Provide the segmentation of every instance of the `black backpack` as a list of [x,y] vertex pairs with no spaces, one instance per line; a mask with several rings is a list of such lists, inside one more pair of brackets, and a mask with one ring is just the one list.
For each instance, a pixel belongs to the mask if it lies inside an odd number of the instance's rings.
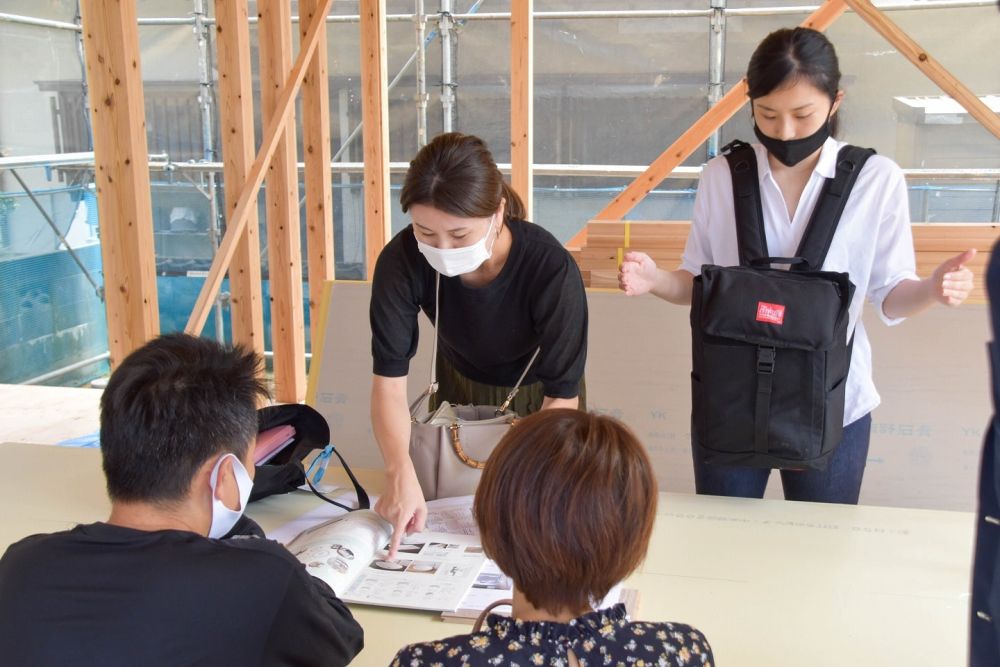
[[289,425],[294,426],[295,434],[291,442],[277,453],[265,464],[257,465],[249,503],[274,495],[288,493],[307,485],[320,499],[349,511],[355,510],[328,497],[314,486],[308,477],[302,462],[315,450],[322,450],[318,458],[326,457],[327,462],[331,455],[336,455],[353,485],[358,499],[358,509],[369,509],[371,505],[369,497],[339,451],[330,444],[330,431],[328,423],[322,415],[310,406],[299,404],[279,404],[261,408],[257,411],[258,433],[280,426]]
[[[732,175],[740,265],[736,267],[702,266],[701,276],[694,277],[691,316],[693,351],[692,394],[692,440],[697,454],[707,463],[768,468],[824,468],[842,436],[846,379],[850,367],[853,333],[848,341],[849,308],[855,289],[847,273],[820,271],[844,207],[863,164],[875,151],[846,145],[838,153],[835,178],[827,179],[794,258],[768,257],[755,152],[750,145],[736,140],[724,148]],[[790,270],[770,268],[772,264],[790,264]]]

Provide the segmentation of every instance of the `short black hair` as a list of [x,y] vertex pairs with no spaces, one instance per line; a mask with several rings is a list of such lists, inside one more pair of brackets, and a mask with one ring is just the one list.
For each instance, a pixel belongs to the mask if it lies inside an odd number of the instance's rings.
[[256,410],[259,400],[269,395],[261,373],[262,363],[259,354],[238,346],[230,350],[213,341],[183,334],[168,334],[152,340],[127,356],[113,373],[102,396],[100,442],[108,492],[112,500],[127,501],[166,502],[183,499],[188,493],[194,474],[206,460],[230,452],[243,459],[257,430]]
[[[834,101],[839,90],[841,75],[838,58],[834,46],[824,34],[809,28],[780,29],[769,34],[756,48],[749,61],[747,75],[748,95],[751,100],[765,96],[785,85],[790,85],[801,79],[807,81]],[[830,122],[832,135],[836,135],[838,126],[837,117],[835,113]]]

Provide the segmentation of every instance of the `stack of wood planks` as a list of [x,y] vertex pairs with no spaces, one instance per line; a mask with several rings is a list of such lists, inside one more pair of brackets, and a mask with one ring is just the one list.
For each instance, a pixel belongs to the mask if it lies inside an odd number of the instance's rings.
[[[621,256],[629,250],[641,251],[649,254],[660,267],[670,270],[678,267],[690,226],[689,221],[619,221],[593,220],[588,223],[586,244],[581,248],[569,249],[580,267],[586,287],[601,288],[618,288],[617,273]],[[983,275],[992,247],[1000,235],[1000,225],[993,223],[916,223],[912,225],[916,255],[917,273],[925,278],[942,262],[970,247],[977,248],[979,252],[970,265],[976,276],[976,285],[969,299],[970,303],[986,303]]]

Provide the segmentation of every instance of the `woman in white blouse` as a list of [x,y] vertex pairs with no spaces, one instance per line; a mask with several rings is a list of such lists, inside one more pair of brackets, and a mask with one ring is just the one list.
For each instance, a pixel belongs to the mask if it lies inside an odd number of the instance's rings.
[[[822,270],[848,273],[856,289],[850,309],[851,328],[855,335],[846,391],[843,437],[825,470],[781,470],[786,499],[857,504],[868,450],[872,410],[881,402],[872,380],[870,344],[860,317],[866,297],[891,326],[938,303],[954,306],[964,301],[972,287],[972,273],[964,266],[976,254],[973,248],[944,261],[928,278],[920,279],[916,273],[906,185],[900,168],[890,159],[875,155],[864,164],[840,220]],[[773,257],[792,257],[819,198],[823,180],[834,177],[837,153],[844,144],[835,139],[838,109],[844,96],[835,48],[823,34],[805,27],[772,32],[757,46],[748,66],[747,83],[758,144],[752,145],[756,154],[768,254]],[[692,226],[680,267],[674,271],[660,270],[648,255],[634,251],[625,255],[619,277],[621,289],[630,296],[650,292],[674,304],[691,304],[693,278],[705,263],[731,267],[739,264],[731,172],[724,156],[709,161],[702,174],[694,206]],[[762,498],[770,469],[704,464],[696,454],[694,462],[697,493]]]

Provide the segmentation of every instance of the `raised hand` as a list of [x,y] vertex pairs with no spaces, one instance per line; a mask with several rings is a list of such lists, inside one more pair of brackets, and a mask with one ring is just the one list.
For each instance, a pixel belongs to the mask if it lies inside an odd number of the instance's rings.
[[393,525],[393,532],[388,556],[390,560],[395,558],[399,546],[406,533],[423,531],[427,513],[426,503],[414,470],[411,466],[395,474],[387,474],[385,491],[380,496],[374,508],[376,512]]
[[967,298],[973,286],[973,273],[965,265],[975,257],[977,251],[973,247],[945,261],[934,270],[931,278],[934,299],[948,306],[957,306]]
[[659,270],[656,264],[646,253],[631,251],[624,255],[622,264],[619,270],[619,287],[626,295],[633,296],[645,294],[652,290],[656,285],[659,279]]

